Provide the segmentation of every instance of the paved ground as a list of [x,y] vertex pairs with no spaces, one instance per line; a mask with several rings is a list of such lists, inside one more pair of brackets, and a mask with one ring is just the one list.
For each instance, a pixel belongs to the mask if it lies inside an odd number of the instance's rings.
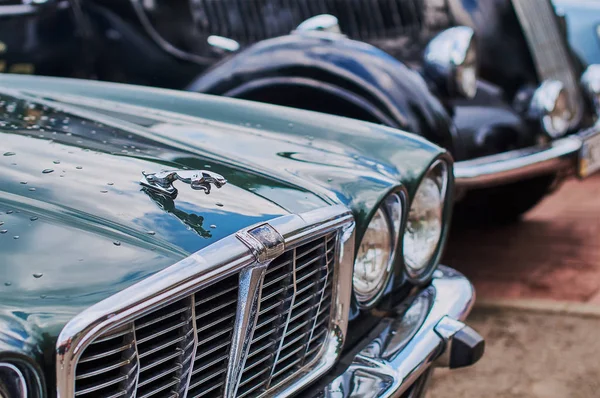
[[600,305],[600,174],[582,182],[569,180],[555,193],[546,199],[517,224],[491,229],[473,229],[454,231],[450,239],[444,263],[461,271],[473,281],[477,290],[478,298],[534,298],[596,303]]
[[486,339],[486,354],[474,367],[450,371],[439,369],[435,371],[427,398],[467,397],[472,398],[589,398],[600,396],[600,359],[600,340],[597,332],[600,328],[600,316],[552,314],[511,309],[478,308],[473,311],[469,321]]
[[468,322],[486,338],[486,353],[480,362],[473,367],[455,371],[437,370],[434,376],[428,398],[464,397],[506,398],[511,397],[526,398],[600,397],[600,340],[597,335],[600,328],[600,175],[583,182],[571,180],[524,217],[523,222],[498,228],[454,230],[443,262],[458,269],[470,278],[476,287],[479,305],[472,314]]

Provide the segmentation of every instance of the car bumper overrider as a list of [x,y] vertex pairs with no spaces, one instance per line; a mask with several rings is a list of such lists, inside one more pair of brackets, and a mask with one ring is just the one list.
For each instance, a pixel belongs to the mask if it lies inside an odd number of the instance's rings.
[[454,174],[457,187],[466,189],[479,188],[499,185],[537,176],[560,172],[574,173],[580,178],[584,178],[600,169],[600,124],[596,123],[593,127],[576,134],[557,139],[548,143],[464,161],[459,161],[454,164]]
[[342,368],[341,373],[339,367],[333,370],[334,375],[314,390],[312,395],[328,397],[341,397],[359,396],[367,398],[396,397],[406,393],[411,397],[417,397],[422,393],[431,367],[436,366],[455,368],[471,365],[479,360],[484,351],[484,339],[463,322],[470,311],[475,298],[475,293],[472,285],[466,278],[453,269],[443,266],[435,272],[431,284],[401,304],[385,318],[371,335],[361,344],[359,349],[346,355],[340,362]]

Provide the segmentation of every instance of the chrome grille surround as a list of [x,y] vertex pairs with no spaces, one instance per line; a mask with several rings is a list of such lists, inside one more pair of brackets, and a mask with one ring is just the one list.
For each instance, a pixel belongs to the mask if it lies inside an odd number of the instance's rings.
[[[180,397],[205,396],[192,388],[200,386],[203,393],[209,388],[227,397],[235,396],[244,371],[244,364],[249,352],[259,312],[263,282],[271,264],[277,265],[283,251],[283,257],[296,254],[307,242],[315,242],[326,249],[334,245],[332,262],[324,253],[327,272],[332,268],[333,279],[323,284],[319,306],[325,294],[330,294],[331,313],[325,329],[321,350],[302,366],[295,367],[292,375],[252,395],[291,395],[323,374],[335,363],[345,338],[352,285],[351,280],[354,249],[354,220],[345,206],[332,206],[296,215],[283,216],[262,224],[243,230],[197,252],[166,269],[90,307],[70,321],[61,332],[56,345],[57,392],[59,397],[84,396],[79,389],[83,374],[101,370],[92,361],[101,359],[107,352],[116,353],[119,360],[113,364],[121,366],[113,384],[120,386],[111,396],[135,396],[128,393],[137,390],[137,396],[150,396],[157,392],[175,391]],[[200,338],[203,328],[217,328],[227,335],[226,348],[218,344],[207,346]],[[202,303],[210,303],[209,308],[219,308],[219,317],[198,321],[207,312]],[[235,304],[227,302],[233,290],[237,290]],[[159,321],[162,327],[159,331],[146,326]],[[176,345],[177,351],[160,351],[168,345]],[[293,278],[307,278],[294,271]],[[102,366],[117,370],[104,360]],[[113,344],[113,350],[97,344]],[[221,363],[223,355],[231,359]],[[209,359],[199,368],[200,360]],[[320,277],[317,270],[309,274]]]
[[568,45],[560,30],[554,8],[549,0],[511,0],[515,11],[522,28],[532,56],[540,82],[547,80],[556,80],[562,82],[568,95],[569,105],[572,115],[569,128],[576,128],[582,119],[583,109],[583,98],[579,83],[579,77],[576,75]]

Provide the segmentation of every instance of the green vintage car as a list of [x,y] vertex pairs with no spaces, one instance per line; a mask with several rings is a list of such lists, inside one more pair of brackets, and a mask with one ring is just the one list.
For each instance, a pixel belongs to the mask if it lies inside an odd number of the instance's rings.
[[3,75],[0,82],[0,398],[43,397],[213,397],[302,396],[421,397],[433,366],[459,367],[473,364],[483,355],[484,340],[463,322],[474,301],[474,288],[463,275],[439,264],[451,212],[452,160],[445,151],[419,137],[385,127],[327,115],[226,98],[132,86],[62,79]]

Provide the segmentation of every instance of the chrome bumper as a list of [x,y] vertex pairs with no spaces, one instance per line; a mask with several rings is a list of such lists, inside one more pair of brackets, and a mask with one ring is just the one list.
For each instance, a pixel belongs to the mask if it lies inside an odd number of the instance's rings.
[[[475,297],[474,289],[469,281],[462,275],[450,268],[442,266],[435,274],[430,286],[419,293],[408,307],[401,305],[397,308],[397,315],[385,319],[378,335],[371,339],[364,348],[350,359],[350,364],[344,372],[318,391],[317,396],[341,398],[355,396],[359,396],[367,398],[396,397],[408,391],[431,366],[460,367],[476,362],[483,353],[483,338],[462,322],[469,313]],[[475,342],[475,347],[470,351],[464,347],[464,338],[459,339],[459,335],[466,336],[466,345]],[[418,396],[423,391],[411,391],[411,396]],[[416,383],[421,387],[422,383]]]
[[455,185],[460,188],[478,188],[499,185],[530,177],[542,175],[564,170],[576,170],[578,157],[583,141],[580,136],[575,135],[557,139],[549,144],[525,148],[465,161],[459,161],[454,164]]

